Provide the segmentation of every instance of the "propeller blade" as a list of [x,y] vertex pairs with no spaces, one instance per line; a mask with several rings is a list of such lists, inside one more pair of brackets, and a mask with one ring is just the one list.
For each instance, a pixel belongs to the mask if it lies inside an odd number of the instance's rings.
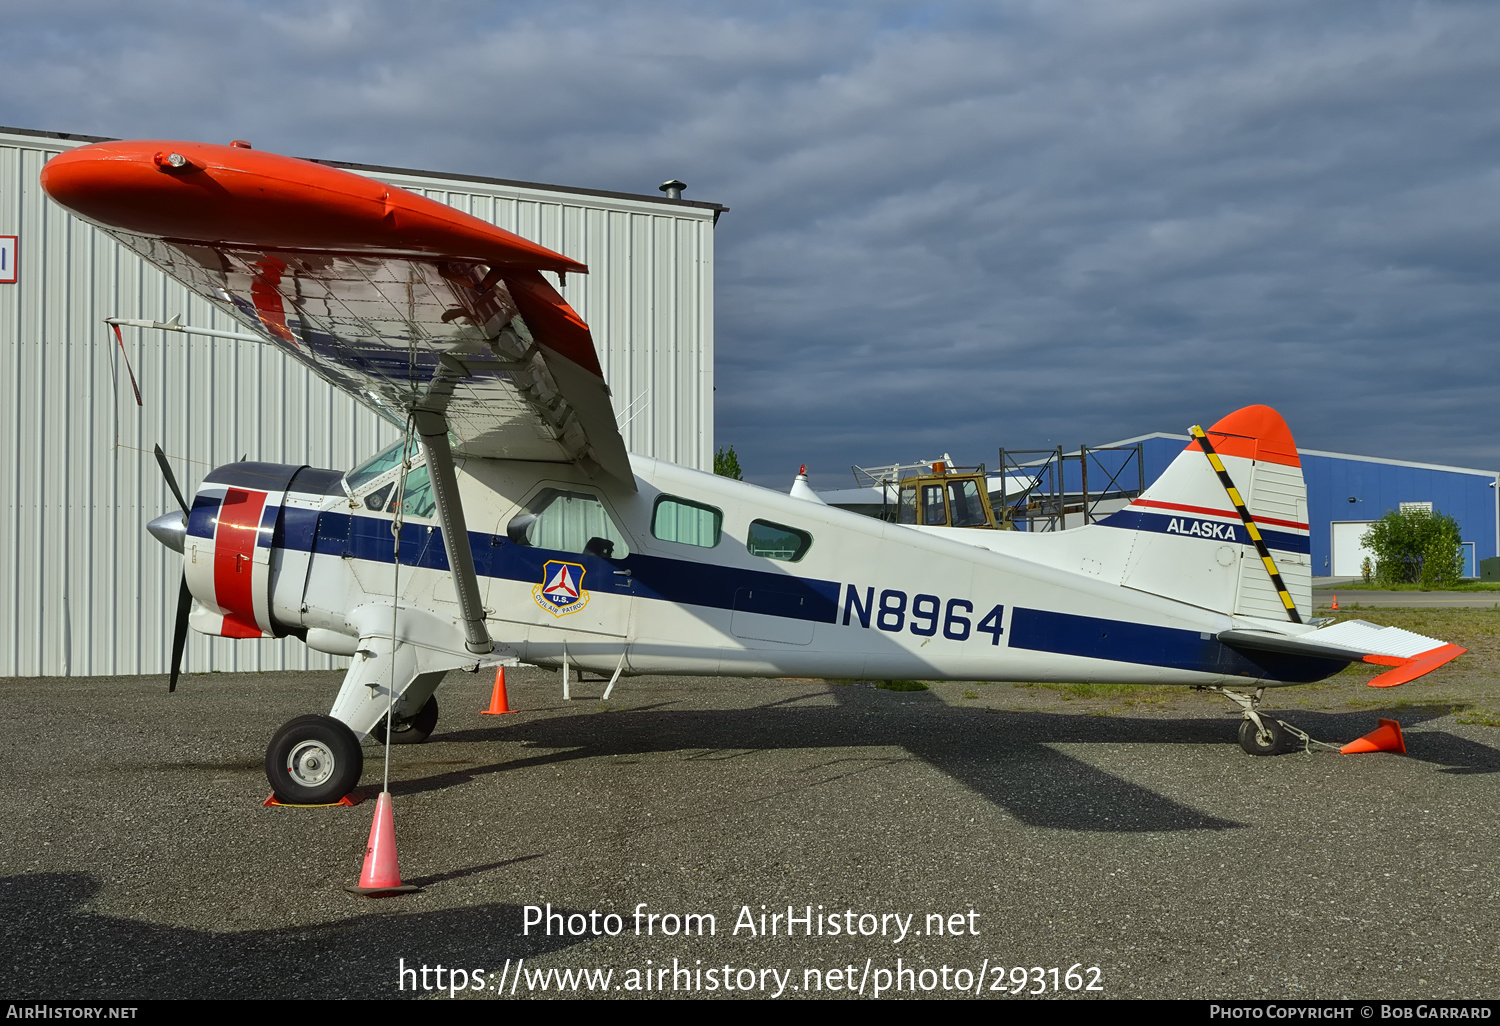
[[154,448],[156,458],[171,491],[185,514],[189,513],[189,507],[179,487],[174,474],[162,449],[158,443]]
[[174,626],[172,659],[169,683],[169,693],[174,692],[180,672],[181,664],[187,638],[188,623],[193,597],[184,575],[180,584],[176,617]]

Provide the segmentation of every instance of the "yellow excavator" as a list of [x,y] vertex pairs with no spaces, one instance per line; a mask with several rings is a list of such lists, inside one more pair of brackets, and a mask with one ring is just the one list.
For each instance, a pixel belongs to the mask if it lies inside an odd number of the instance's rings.
[[997,517],[989,497],[985,467],[957,467],[942,461],[931,463],[931,472],[900,478],[895,521],[901,524],[989,529],[1014,529],[1008,517]]

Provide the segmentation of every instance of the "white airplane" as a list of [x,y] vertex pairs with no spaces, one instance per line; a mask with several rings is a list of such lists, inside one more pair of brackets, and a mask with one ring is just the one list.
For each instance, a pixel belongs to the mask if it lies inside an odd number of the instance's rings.
[[237,146],[147,140],[93,144],[53,157],[41,175],[50,197],[145,257],[238,320],[247,330],[404,427],[404,440],[348,472],[242,461],[213,470],[188,505],[161,459],[181,509],[153,520],[151,533],[184,557],[170,681],[175,686],[187,629],[230,638],[298,637],[317,651],[353,657],[329,714],[297,717],[274,734],[265,761],[275,795],[291,804],[334,802],[358,783],[363,735],[384,739],[388,708],[394,740],[422,741],[438,719],[434,692],[446,672],[516,662],[604,673],[1148,683],[1215,689],[1245,710],[1239,741],[1250,754],[1275,754],[1290,745],[1287,725],[1257,711],[1266,688],[1318,680],[1359,659],[1393,666],[1372,685],[1402,684],[1464,651],[1393,627],[1313,623],[1305,493],[1296,447],[1282,417],[1263,405],[1236,411],[1196,437],[1157,482],[1125,509],[1092,526],[1050,534],[893,524],[626,452],[588,329],[539,272],[585,273],[583,265],[443,205],[341,170]]

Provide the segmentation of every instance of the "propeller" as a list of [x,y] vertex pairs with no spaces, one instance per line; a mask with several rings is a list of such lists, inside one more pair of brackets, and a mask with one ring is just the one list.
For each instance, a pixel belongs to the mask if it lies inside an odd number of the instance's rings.
[[[189,616],[193,597],[187,582],[184,568],[179,590],[174,630],[169,685],[169,693],[175,692],[186,642]],[[185,524],[189,513],[189,507],[182,493],[167,459],[159,444],[154,449],[156,458],[168,485],[182,510]]]

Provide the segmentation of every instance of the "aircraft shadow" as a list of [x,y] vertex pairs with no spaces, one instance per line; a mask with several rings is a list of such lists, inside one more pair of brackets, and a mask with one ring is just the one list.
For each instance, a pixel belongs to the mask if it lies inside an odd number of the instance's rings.
[[0,915],[7,926],[0,937],[0,989],[12,999],[105,998],[317,998],[331,995],[383,999],[435,995],[435,990],[420,991],[421,976],[406,977],[406,990],[397,990],[399,960],[420,970],[421,965],[485,969],[487,983],[497,984],[505,960],[535,957],[589,939],[516,935],[513,926],[521,921],[520,906],[496,904],[422,912],[392,909],[309,926],[225,933],[160,925],[95,913],[82,907],[102,886],[97,880],[81,874],[29,874],[0,878]]
[[897,695],[865,689],[836,688],[837,706],[788,706],[780,702],[753,709],[706,711],[659,708],[543,718],[488,728],[437,733],[432,740],[439,743],[482,744],[505,740],[551,751],[392,783],[394,794],[419,793],[526,767],[677,751],[903,748],[1030,826],[1077,831],[1136,832],[1233,829],[1246,825],[1210,815],[1056,750],[1052,745],[1075,743],[1180,744],[1234,744],[1235,721],[1228,719],[1145,719],[956,709],[920,692]]
[[[892,693],[857,687],[835,687],[836,706],[797,706],[800,697],[742,710],[690,711],[671,708],[669,703],[608,713],[551,717],[434,735],[434,742],[483,744],[503,740],[553,751],[392,784],[394,793],[418,793],[520,768],[581,760],[681,751],[900,747],[955,779],[1029,826],[1076,831],[1139,832],[1235,829],[1247,825],[1210,815],[1057,750],[1054,746],[1071,744],[1150,745],[1214,744],[1237,747],[1238,718],[1148,718],[1032,712],[1001,712],[949,706],[927,692]],[[1300,710],[1278,714],[1321,740],[1346,741],[1372,730],[1379,715],[1391,716],[1409,727],[1450,713],[1447,705],[1403,708],[1397,713],[1368,710],[1332,713]],[[1465,774],[1500,771],[1500,751],[1439,730],[1406,735],[1409,757],[1445,767],[1443,772]]]

